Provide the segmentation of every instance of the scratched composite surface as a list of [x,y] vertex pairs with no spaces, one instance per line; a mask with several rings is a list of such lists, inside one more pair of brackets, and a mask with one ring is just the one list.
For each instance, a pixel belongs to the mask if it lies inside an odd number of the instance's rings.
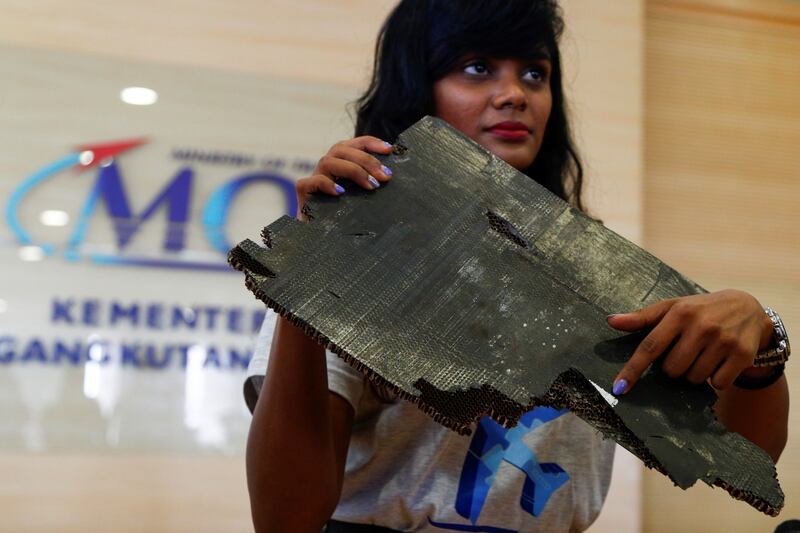
[[695,386],[667,378],[655,365],[629,394],[616,399],[608,393],[612,380],[643,336],[621,335],[607,327],[607,314],[632,310],[666,298],[703,292],[702,288],[641,249],[575,209],[441,121],[427,117],[402,133],[393,154],[384,158],[395,178],[376,192],[349,187],[343,196],[318,198],[308,205],[309,224],[283,216],[264,229],[266,249],[248,240],[231,250],[231,264],[245,272],[247,286],[262,300],[381,385],[388,386],[448,428],[467,434],[478,418],[487,415],[509,426],[534,405],[545,404],[568,408],[685,489],[699,480],[722,487],[766,514],[778,514],[784,502],[773,462],[761,449],[717,422],[710,408],[716,397],[709,385]]

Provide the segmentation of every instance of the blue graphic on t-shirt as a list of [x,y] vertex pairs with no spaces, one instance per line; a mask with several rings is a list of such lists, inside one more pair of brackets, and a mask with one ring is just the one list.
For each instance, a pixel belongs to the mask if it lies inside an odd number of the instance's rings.
[[[540,426],[557,418],[569,411],[565,409],[559,410],[548,407],[538,407],[522,416],[518,425],[512,429],[507,429],[487,417],[483,418],[478,425],[465,460],[457,492],[456,511],[472,523],[474,527],[460,525],[458,530],[487,531],[486,527],[475,527],[499,468],[503,462],[507,462],[525,473],[526,477],[521,494],[520,505],[525,511],[533,516],[539,516],[543,511],[551,495],[570,479],[568,474],[556,463],[539,463],[534,452],[523,441],[523,437]],[[452,529],[456,524],[439,524],[431,521],[432,525]]]

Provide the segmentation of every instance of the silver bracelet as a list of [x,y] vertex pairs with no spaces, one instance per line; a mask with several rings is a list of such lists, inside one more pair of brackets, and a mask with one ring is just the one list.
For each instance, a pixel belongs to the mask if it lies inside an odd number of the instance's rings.
[[773,334],[775,345],[763,352],[758,353],[754,360],[753,366],[758,367],[773,366],[785,363],[788,359],[791,352],[788,336],[784,325],[778,314],[774,312],[771,308],[765,306],[764,311],[771,320],[773,327]]

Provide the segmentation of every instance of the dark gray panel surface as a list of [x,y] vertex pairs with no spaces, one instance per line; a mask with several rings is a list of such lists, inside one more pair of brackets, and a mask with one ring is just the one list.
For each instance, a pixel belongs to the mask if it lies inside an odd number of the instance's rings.
[[717,397],[708,385],[696,387],[665,377],[655,365],[627,395],[615,399],[608,391],[617,372],[643,335],[621,335],[607,326],[607,314],[633,310],[666,298],[703,292],[702,288],[641,249],[575,209],[441,121],[427,117],[402,134],[392,155],[385,159],[396,177],[376,192],[351,187],[340,198],[320,197],[307,206],[310,224],[283,217],[264,229],[266,249],[246,240],[231,251],[231,263],[245,273],[247,286],[262,300],[381,385],[388,385],[443,425],[466,434],[478,418],[487,415],[509,426],[536,404],[567,407],[685,489],[698,480],[722,487],[767,514],[777,514],[784,503],[773,462],[761,449],[717,423],[710,407]]

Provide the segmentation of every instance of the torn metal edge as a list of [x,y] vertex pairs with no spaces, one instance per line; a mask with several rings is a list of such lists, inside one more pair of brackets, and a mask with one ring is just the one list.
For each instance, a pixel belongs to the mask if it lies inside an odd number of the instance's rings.
[[[257,299],[299,328],[316,342],[335,354],[377,386],[386,388],[402,400],[409,401],[439,424],[461,435],[470,435],[474,424],[484,416],[489,416],[505,426],[510,428],[517,424],[523,414],[536,406],[545,405],[557,408],[566,408],[601,431],[605,438],[611,438],[634,454],[649,468],[657,470],[669,478],[677,486],[676,482],[652,454],[642,440],[627,427],[613,410],[602,389],[574,369],[563,372],[553,382],[545,395],[528,405],[524,406],[509,398],[500,391],[487,386],[470,389],[467,393],[491,392],[509,411],[502,412],[494,410],[490,401],[467,423],[442,414],[424,398],[424,390],[420,396],[413,395],[387,380],[362,363],[308,323],[292,313],[267,295],[258,286],[259,282],[248,267],[252,261],[247,259],[248,254],[237,245],[229,252],[228,261],[231,266],[245,274],[245,285]],[[717,478],[712,481],[702,479],[706,484],[724,488],[734,499],[744,501],[759,511],[770,516],[777,516],[782,511],[749,491],[739,489]],[[605,409],[587,409],[576,402],[566,391],[576,389],[599,396]],[[453,393],[446,391],[438,391],[444,395]],[[777,471],[773,475],[777,480]],[[608,435],[613,431],[614,437]]]

